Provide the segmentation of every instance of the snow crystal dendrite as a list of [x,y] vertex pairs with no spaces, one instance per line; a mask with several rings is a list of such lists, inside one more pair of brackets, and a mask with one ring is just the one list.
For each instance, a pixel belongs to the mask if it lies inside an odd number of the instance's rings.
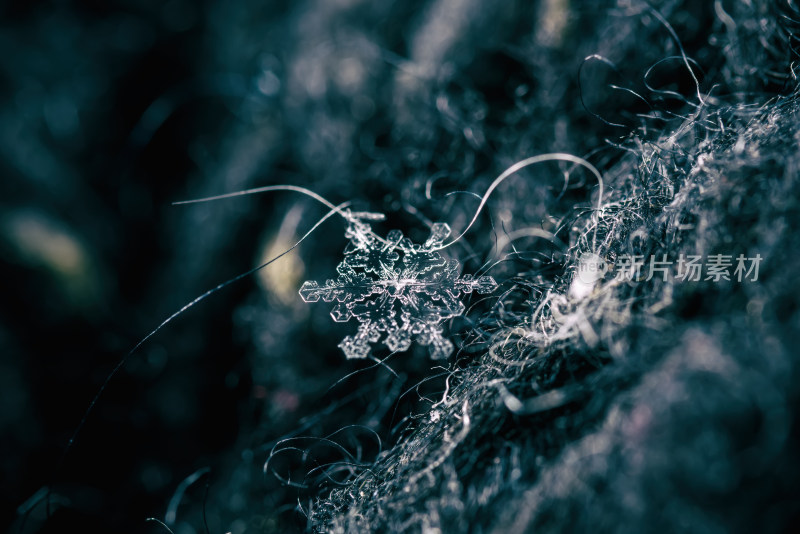
[[430,348],[431,359],[447,358],[453,350],[453,343],[443,337],[441,323],[446,319],[462,315],[466,309],[459,296],[476,291],[481,294],[489,293],[498,286],[491,276],[474,278],[470,275],[459,276],[459,262],[455,259],[445,259],[439,252],[442,243],[450,234],[450,227],[444,223],[432,224],[430,236],[423,245],[414,244],[398,230],[391,230],[384,240],[375,235],[365,220],[373,214],[353,214],[348,217],[346,236],[350,241],[344,251],[344,258],[337,268],[338,278],[327,280],[323,287],[314,281],[305,281],[299,292],[305,302],[338,302],[331,312],[334,321],[345,322],[355,317],[360,324],[355,335],[346,336],[339,345],[348,358],[365,358],[370,355],[371,345],[381,340],[392,351],[406,351],[414,340]]

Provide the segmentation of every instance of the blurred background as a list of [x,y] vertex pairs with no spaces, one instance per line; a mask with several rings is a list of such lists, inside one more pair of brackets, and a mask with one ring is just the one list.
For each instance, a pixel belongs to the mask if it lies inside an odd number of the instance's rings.
[[[635,96],[606,90],[611,81],[641,80],[641,73],[677,48],[661,23],[626,2],[423,0],[402,3],[353,0],[267,1],[103,1],[3,2],[0,13],[0,157],[0,492],[0,523],[24,532],[165,531],[145,518],[158,517],[180,533],[202,532],[204,511],[212,532],[285,531],[305,525],[297,504],[310,495],[261,470],[272,446],[284,436],[325,436],[353,423],[388,440],[428,388],[439,391],[444,379],[422,353],[395,359],[394,374],[369,362],[347,362],[335,344],[355,326],[331,323],[326,305],[305,305],[296,293],[303,280],[331,277],[345,243],[341,221],[331,219],[295,252],[269,268],[220,291],[178,317],[136,351],[109,384],[62,463],[66,445],[92,399],[120,359],[159,323],[204,291],[284,251],[326,212],[319,204],[293,193],[273,193],[177,207],[172,202],[266,185],[291,184],[310,188],[336,203],[352,199],[355,208],[386,213],[389,221],[378,231],[400,227],[417,242],[427,237],[426,223],[441,219],[463,229],[478,203],[470,194],[445,196],[452,191],[480,192],[507,165],[532,154],[556,151],[587,155],[600,167],[619,157],[603,140],[619,138],[646,107]],[[492,223],[545,220],[557,199],[566,206],[589,199],[580,182],[564,193],[563,175],[557,165],[537,183],[523,178],[499,190],[491,205]],[[710,6],[664,1],[661,8],[708,77],[746,86],[748,76],[714,70],[720,50],[708,47],[708,27],[721,25]],[[478,269],[492,240],[489,217],[481,217],[474,239],[457,252],[468,273]],[[661,64],[648,78],[649,85],[692,93],[694,85],[678,62]],[[493,273],[500,278],[533,270],[538,259],[528,256]],[[381,450],[374,438],[357,437],[363,456],[367,460]],[[615,58],[614,69],[604,62],[581,63],[593,53]],[[412,395],[402,394],[426,376],[430,380]],[[42,497],[51,484],[49,517]]]

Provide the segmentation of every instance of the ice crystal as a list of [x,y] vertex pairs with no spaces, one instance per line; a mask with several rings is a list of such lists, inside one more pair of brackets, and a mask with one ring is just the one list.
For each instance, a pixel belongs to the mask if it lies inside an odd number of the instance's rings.
[[392,351],[406,351],[414,341],[429,347],[431,359],[447,358],[453,350],[453,343],[443,336],[442,322],[446,319],[462,315],[466,309],[460,297],[473,291],[483,294],[493,291],[498,285],[490,275],[475,278],[471,275],[459,276],[460,265],[456,259],[446,259],[439,252],[439,247],[450,234],[450,227],[444,223],[432,224],[430,236],[423,245],[415,244],[398,230],[391,230],[383,240],[375,235],[364,219],[372,218],[363,214],[349,216],[346,236],[350,241],[344,251],[344,258],[337,268],[338,278],[328,280],[321,286],[315,281],[305,281],[299,292],[305,302],[337,302],[330,315],[336,322],[347,322],[353,317],[360,323],[357,332],[344,338],[339,346],[348,358],[365,358],[370,355],[371,345],[380,341]]

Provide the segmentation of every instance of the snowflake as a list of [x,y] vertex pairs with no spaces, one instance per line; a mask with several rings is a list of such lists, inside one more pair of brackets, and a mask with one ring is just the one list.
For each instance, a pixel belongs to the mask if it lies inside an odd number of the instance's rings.
[[474,277],[470,275],[458,276],[460,266],[457,260],[444,258],[438,251],[442,243],[450,234],[450,227],[444,223],[432,224],[430,238],[421,245],[413,243],[398,230],[391,230],[383,240],[374,234],[364,219],[379,219],[375,214],[349,214],[345,236],[350,240],[344,251],[344,258],[337,268],[338,278],[327,280],[323,287],[314,281],[306,281],[300,289],[300,295],[305,302],[337,302],[330,315],[337,322],[347,322],[353,317],[360,323],[357,332],[344,338],[339,346],[348,358],[367,358],[370,354],[372,344],[382,341],[392,351],[406,351],[414,340],[430,348],[431,359],[447,358],[453,352],[453,343],[443,336],[442,321],[462,315],[465,308],[459,297],[474,290],[481,294],[491,293],[498,285],[491,276]]

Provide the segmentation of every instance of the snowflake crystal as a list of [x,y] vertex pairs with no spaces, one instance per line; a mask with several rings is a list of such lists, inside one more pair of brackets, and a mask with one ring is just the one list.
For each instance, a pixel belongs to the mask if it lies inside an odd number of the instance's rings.
[[350,214],[345,235],[350,241],[344,251],[344,259],[337,267],[338,278],[327,280],[322,287],[315,281],[305,281],[299,292],[304,302],[337,302],[330,315],[337,322],[346,322],[355,317],[360,324],[355,335],[346,336],[339,345],[348,359],[369,357],[372,344],[379,342],[384,335],[383,342],[391,351],[406,351],[414,340],[429,347],[432,360],[447,358],[453,352],[453,343],[443,336],[441,323],[446,319],[462,315],[466,309],[459,296],[475,291],[483,295],[491,292],[498,286],[491,276],[474,278],[469,274],[458,278],[459,262],[454,259],[446,259],[436,250],[450,234],[450,227],[444,223],[432,224],[430,236],[423,245],[414,244],[398,230],[391,230],[384,239],[378,238],[363,219],[379,219],[373,214]]

